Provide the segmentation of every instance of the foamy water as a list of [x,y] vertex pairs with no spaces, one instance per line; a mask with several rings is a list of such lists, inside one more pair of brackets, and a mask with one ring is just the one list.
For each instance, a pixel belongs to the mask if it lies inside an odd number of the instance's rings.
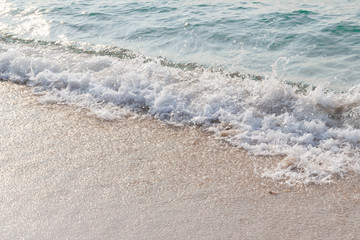
[[360,11],[354,2],[336,2],[332,5],[322,2],[282,3],[269,2],[217,3],[208,4],[204,2],[166,3],[159,1],[149,1],[145,3],[103,1],[84,3],[61,1],[50,4],[46,2],[1,1],[0,6],[0,79],[31,86],[34,94],[41,95],[41,103],[61,103],[72,104],[89,109],[100,118],[111,119],[121,118],[129,112],[148,115],[171,124],[198,126],[220,138],[255,155],[279,155],[283,159],[277,167],[265,170],[263,176],[290,183],[328,182],[351,171],[359,172],[360,117],[359,52],[359,25],[357,21]]
[[344,176],[349,171],[359,171],[358,149],[360,138],[359,122],[360,110],[360,96],[357,87],[342,93],[331,92],[321,85],[315,88],[286,84],[277,73],[277,68],[286,62],[286,58],[280,58],[273,66],[273,74],[260,81],[245,77],[231,77],[225,73],[213,71],[201,67],[190,70],[185,70],[176,67],[164,66],[159,59],[139,57],[121,59],[109,56],[101,56],[85,54],[76,54],[53,49],[26,47],[22,45],[2,45],[0,57],[0,78],[18,83],[26,84],[32,87],[35,94],[42,95],[41,103],[69,103],[88,108],[101,118],[112,119],[123,115],[116,107],[122,107],[143,114],[147,114],[170,123],[200,126],[236,146],[244,148],[257,155],[281,155],[288,156],[274,169],[270,169],[264,172],[264,176],[286,181],[290,183],[301,182],[329,182],[335,176]]

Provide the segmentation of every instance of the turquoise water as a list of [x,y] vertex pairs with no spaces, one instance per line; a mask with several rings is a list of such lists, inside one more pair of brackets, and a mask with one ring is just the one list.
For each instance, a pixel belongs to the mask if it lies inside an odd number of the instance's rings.
[[153,117],[167,123],[200,127],[219,138],[256,155],[276,155],[286,159],[273,169],[263,169],[261,163],[256,164],[264,176],[289,183],[327,183],[350,172],[360,172],[360,68],[359,64],[360,38],[360,1],[261,1],[256,2],[222,1],[10,1],[1,0],[0,5],[0,79],[28,85],[36,95],[41,95],[40,102],[50,104],[73,104],[86,109],[97,117],[111,120],[127,116],[129,112]]
[[283,77],[292,82],[303,82],[315,85],[324,82],[330,83],[334,89],[341,89],[345,86],[353,86],[359,83],[360,33],[360,1],[239,1],[167,1],[20,1],[4,1],[0,2],[0,34],[3,42],[28,39],[58,42],[77,46],[91,43],[131,50],[149,57],[161,56],[177,63],[193,63],[219,67],[232,72],[234,71],[261,76],[271,73],[273,64],[281,57],[288,58],[279,68]]

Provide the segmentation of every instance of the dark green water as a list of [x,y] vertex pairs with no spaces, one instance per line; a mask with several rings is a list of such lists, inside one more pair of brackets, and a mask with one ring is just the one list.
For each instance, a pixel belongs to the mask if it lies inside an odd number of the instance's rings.
[[[132,50],[147,56],[161,56],[177,63],[194,63],[220,67],[232,72],[235,71],[263,76],[271,73],[274,65],[279,76],[292,82],[304,82],[312,84],[329,83],[334,89],[341,89],[359,84],[360,68],[359,64],[360,52],[360,1],[354,1],[198,1],[67,1],[17,1],[1,1],[0,6],[0,36],[9,36],[19,39],[27,39],[47,41],[57,41],[61,44],[84,45],[88,48],[94,48],[88,44],[101,44],[106,46]],[[281,57],[282,61],[276,61]]]

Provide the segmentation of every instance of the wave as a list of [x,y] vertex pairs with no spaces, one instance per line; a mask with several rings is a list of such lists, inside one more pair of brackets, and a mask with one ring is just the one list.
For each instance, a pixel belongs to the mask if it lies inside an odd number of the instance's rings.
[[359,172],[360,116],[360,86],[356,86],[345,92],[334,92],[327,89],[325,85],[311,86],[285,82],[281,75],[280,69],[288,60],[282,56],[273,65],[272,75],[259,78],[249,74],[229,73],[194,64],[168,63],[162,58],[149,58],[125,49],[92,46],[80,51],[81,47],[74,48],[60,43],[23,43],[19,41],[10,45],[3,36],[0,46],[0,79],[31,86],[35,94],[43,95],[40,100],[44,103],[68,103],[88,108],[100,117],[112,120],[118,116],[118,106],[138,113],[150,115],[167,123],[199,126],[235,146],[247,149],[251,153],[257,155],[279,155],[282,160],[277,167],[263,170],[263,176],[283,181],[289,184],[302,183],[327,183],[339,176],[345,176],[350,171]]

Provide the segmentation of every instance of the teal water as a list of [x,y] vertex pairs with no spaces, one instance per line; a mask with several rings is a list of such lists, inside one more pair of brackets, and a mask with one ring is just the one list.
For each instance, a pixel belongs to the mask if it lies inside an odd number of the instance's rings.
[[225,1],[142,1],[40,1],[2,1],[0,3],[0,35],[4,41],[12,41],[12,38],[51,41],[74,45],[97,44],[131,50],[152,57],[160,56],[178,63],[193,63],[219,67],[227,70],[263,76],[271,73],[273,64],[281,57],[286,57],[287,61],[278,63],[282,76],[292,82],[303,82],[311,84],[328,83],[335,89],[341,89],[345,86],[353,86],[359,83],[360,68],[359,64],[360,52],[360,1]]

